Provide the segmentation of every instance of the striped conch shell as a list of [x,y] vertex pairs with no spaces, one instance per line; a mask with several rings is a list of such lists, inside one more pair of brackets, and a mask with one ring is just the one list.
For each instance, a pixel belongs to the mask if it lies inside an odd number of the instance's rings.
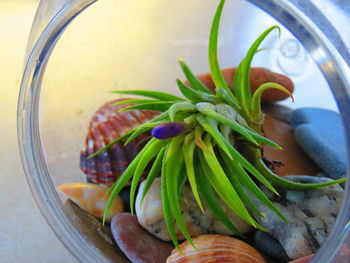
[[[58,190],[64,193],[66,197],[72,201],[84,210],[99,219],[102,219],[105,207],[109,196],[108,197],[107,192],[108,188],[94,184],[78,183],[69,183],[58,186]],[[123,212],[123,203],[119,195],[113,202],[105,222],[109,223],[114,215]]]
[[166,263],[208,263],[206,262],[215,263],[266,263],[263,257],[250,245],[238,239],[227,236],[211,234],[209,235],[202,235],[192,239],[196,247],[195,249],[187,240],[179,246],[181,247],[182,253],[175,249],[173,250],[171,255],[167,259]]

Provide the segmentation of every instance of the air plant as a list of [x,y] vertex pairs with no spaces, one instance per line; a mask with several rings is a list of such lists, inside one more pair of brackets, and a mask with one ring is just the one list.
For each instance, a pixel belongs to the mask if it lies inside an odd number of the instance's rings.
[[[221,208],[217,200],[220,199],[241,218],[256,228],[266,230],[259,223],[260,212],[248,196],[247,191],[262,202],[283,220],[287,221],[283,215],[259,188],[257,183],[263,185],[278,196],[278,193],[273,184],[293,189],[320,188],[343,182],[344,179],[318,184],[305,184],[292,182],[276,175],[266,166],[262,158],[261,144],[266,144],[281,150],[280,146],[262,135],[263,114],[260,106],[262,93],[269,88],[280,90],[292,96],[287,89],[275,83],[264,83],[252,94],[250,87],[249,76],[251,62],[261,43],[272,30],[281,30],[276,26],[270,27],[257,38],[238,67],[233,82],[233,90],[230,89],[221,72],[217,55],[217,45],[220,20],[225,0],[221,0],[213,20],[209,40],[209,62],[211,74],[215,85],[215,92],[211,92],[192,72],[182,59],[178,61],[191,87],[177,78],[177,84],[184,98],[161,92],[140,90],[124,91],[115,91],[113,93],[143,96],[150,99],[131,99],[120,103],[137,103],[121,110],[123,111],[141,109],[163,112],[153,119],[122,136],[94,154],[96,155],[120,141],[130,142],[142,133],[152,130],[152,137],[110,189],[109,200],[105,209],[104,220],[112,203],[124,186],[131,180],[130,205],[133,214],[136,190],[145,168],[151,164],[151,168],[147,176],[142,196],[144,198],[157,175],[161,177],[161,192],[164,215],[170,237],[177,248],[179,248],[174,226],[175,222],[186,239],[191,243],[191,238],[185,225],[181,212],[180,201],[183,186],[188,182],[199,208],[203,210],[203,200],[222,223],[239,236],[241,234]],[[243,156],[237,149],[245,147],[247,155]]]

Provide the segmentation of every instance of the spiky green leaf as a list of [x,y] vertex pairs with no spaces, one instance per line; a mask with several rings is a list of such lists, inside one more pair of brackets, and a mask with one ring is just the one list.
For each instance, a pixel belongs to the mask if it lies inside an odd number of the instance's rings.
[[221,88],[225,89],[235,103],[235,108],[241,108],[237,100],[229,88],[225,80],[221,71],[218,59],[218,38],[220,23],[221,18],[225,0],[221,0],[215,14],[211,27],[209,38],[208,54],[210,70],[214,83],[216,88]]
[[195,76],[190,69],[183,60],[183,59],[179,58],[179,63],[188,81],[191,85],[193,89],[207,93],[211,93],[211,91]]
[[215,120],[208,118],[206,118],[202,115],[197,115],[197,119],[199,124],[203,127],[204,130],[210,134],[219,146],[227,155],[230,159],[232,159],[231,155],[226,145],[227,142],[224,141],[225,139],[220,132],[217,127]]
[[161,149],[157,155],[156,159],[153,164],[150,171],[147,176],[143,190],[142,195],[141,202],[141,206],[142,204],[142,203],[154,180],[158,175],[160,175],[162,164],[163,159],[166,147],[165,147]]
[[143,153],[135,169],[135,170],[132,181],[130,191],[130,203],[131,213],[134,214],[134,205],[136,190],[139,183],[141,177],[146,167],[149,163],[163,148],[165,146],[171,141],[169,140],[159,140],[155,139],[157,140],[153,140],[153,143],[148,145],[148,147],[143,149],[146,149]]
[[224,88],[220,87],[216,89],[216,92],[217,96],[233,108],[233,109],[238,110],[241,108],[237,107],[237,103],[236,102],[228,92]]
[[118,112],[128,111],[133,110],[152,110],[162,112],[164,112],[170,108],[174,103],[175,102],[168,102],[163,101],[159,102],[156,102],[144,103],[136,105],[125,107],[119,110]]
[[270,32],[276,29],[280,30],[281,29],[277,26],[271,26],[271,27],[264,31],[254,42],[250,47],[243,61],[242,62],[241,77],[240,75],[241,81],[241,85],[240,85],[242,97],[241,104],[245,106],[242,107],[246,110],[246,116],[249,116],[249,114],[251,110],[251,102],[252,98],[250,86],[250,69],[252,60],[260,45]]
[[241,183],[244,184],[247,189],[248,190],[260,200],[263,204],[269,208],[278,216],[284,221],[286,222],[288,221],[279,210],[260,189],[246,172],[241,166],[233,162],[228,162],[230,161],[226,160],[228,168],[229,167],[231,167],[236,171],[235,174],[238,178]]
[[133,130],[130,131],[122,135],[118,138],[109,143],[104,147],[95,152],[87,157],[87,159],[88,159],[92,158],[105,151],[112,147],[114,145],[122,141],[130,135],[133,131]]
[[187,177],[186,168],[184,164],[182,162],[181,167],[179,178],[178,181],[179,181],[178,186],[178,191],[179,203],[182,197],[182,193],[183,189],[185,186],[188,178]]
[[180,112],[184,112],[189,113],[194,112],[197,110],[195,106],[195,105],[190,102],[180,102],[182,103],[177,103],[173,105],[169,108],[169,115],[170,121],[175,121],[175,115]]
[[251,111],[250,118],[252,122],[258,123],[262,122],[263,116],[263,114],[261,110],[261,98],[264,91],[268,89],[275,89],[283,91],[285,93],[292,98],[293,102],[295,100],[294,99],[292,95],[289,90],[288,90],[284,87],[276,83],[271,82],[267,82],[259,86],[255,92],[254,92],[252,100]]
[[239,236],[243,236],[240,232],[235,226],[222,208],[220,203],[218,202],[218,198],[215,194],[211,186],[208,178],[201,165],[197,165],[197,169],[198,186],[199,190],[203,197],[206,203],[215,216],[229,229],[234,233]]
[[166,122],[167,121],[160,121],[158,122],[148,122],[142,125],[138,126],[138,128],[131,134],[130,135],[124,144],[125,145],[129,144],[132,141],[139,136],[150,130],[156,126],[162,124]]
[[167,185],[167,195],[172,213],[180,230],[182,234],[190,243],[190,244],[194,246],[194,244],[188,231],[182,214],[182,210],[180,206],[178,193],[179,179],[181,169],[181,165],[183,161],[181,150],[181,145],[183,141],[184,136],[180,136],[173,138],[169,145],[168,150],[165,157],[166,163],[166,174],[165,174]]
[[192,192],[199,207],[202,211],[204,214],[204,211],[198,191],[195,175],[194,163],[194,159],[195,141],[193,140],[187,144],[183,144],[182,148],[182,152],[184,159],[186,167],[187,176],[192,190]]
[[113,105],[128,104],[132,104],[147,103],[162,102],[161,100],[142,99],[128,99],[124,100],[118,101],[112,104]]
[[177,79],[176,82],[182,94],[187,98],[193,102],[208,101],[206,102],[217,103],[221,101],[216,97],[215,96],[201,91],[195,90],[185,85],[181,80]]
[[[163,210],[164,217],[169,235],[173,243],[178,250],[181,251],[177,238],[175,231],[174,223],[174,219],[172,211],[170,205],[167,192],[167,184],[168,184],[166,180],[166,154],[164,154],[163,161],[162,159],[161,180],[161,195]],[[169,144],[166,149],[165,153],[167,152],[169,147]]]
[[152,98],[159,100],[166,101],[184,101],[184,99],[168,93],[156,91],[144,90],[118,90],[114,91],[111,91],[111,93],[119,94],[134,95],[147,97]]
[[202,139],[203,131],[201,127],[200,126],[196,126],[195,129],[195,142],[198,147],[203,151],[208,151],[205,144],[204,143]]
[[103,224],[104,224],[111,206],[117,196],[122,189],[128,182],[132,177],[137,166],[143,154],[147,149],[147,147],[153,144],[156,139],[152,138],[128,166],[127,168],[113,186],[113,188],[110,192],[110,195],[108,200],[106,204],[103,216]]
[[255,144],[258,144],[256,140],[252,137],[251,132],[241,125],[236,121],[232,119],[230,119],[218,113],[214,110],[212,108],[209,103],[202,102],[196,104],[198,111],[214,119],[219,122],[224,124],[230,127],[235,131],[242,135],[243,136],[249,141]]
[[277,195],[279,195],[279,193],[277,191],[271,184],[255,167],[245,158],[238,152],[238,150],[233,147],[230,143],[226,143],[226,144],[233,159],[237,162],[248,171],[258,180],[263,184],[270,190]]
[[240,173],[245,173],[244,169],[240,170],[235,168],[239,167],[237,165],[233,166],[231,164],[236,162],[227,160],[225,153],[221,152],[222,160],[224,161],[223,166],[228,178],[230,181],[232,185],[237,192],[237,193],[240,197],[245,205],[250,208],[252,212],[260,217],[262,217],[261,213],[256,207],[252,201],[247,195],[244,190],[238,178],[239,175],[240,177]]
[[248,131],[257,142],[260,143],[265,144],[277,149],[281,150],[283,149],[280,145],[273,141],[259,134],[254,131],[250,130],[251,131]]
[[204,157],[208,167],[209,167],[211,172],[210,181],[212,186],[213,186],[217,193],[230,208],[241,218],[250,224],[255,227],[259,227],[259,225],[251,216],[245,207],[242,201],[235,190],[232,186],[217,158],[210,142],[210,137],[206,137],[205,143],[208,149],[207,153],[203,152]]
[[290,181],[279,176],[272,172],[265,164],[262,159],[257,159],[255,164],[256,164],[257,169],[270,181],[275,184],[278,185],[282,186],[288,189],[295,189],[299,190],[312,189],[318,189],[338,184],[342,183],[347,180],[344,178],[332,181],[323,183],[298,183]]

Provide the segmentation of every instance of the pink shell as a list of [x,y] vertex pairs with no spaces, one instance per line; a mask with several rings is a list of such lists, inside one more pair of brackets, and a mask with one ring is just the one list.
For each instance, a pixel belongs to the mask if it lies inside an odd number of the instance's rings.
[[88,132],[85,140],[85,144],[80,155],[80,168],[87,176],[88,182],[106,185],[112,185],[117,178],[122,174],[129,164],[142,148],[149,134],[144,134],[138,137],[126,146],[121,142],[116,144],[109,149],[88,160],[87,157],[127,132],[132,129],[144,123],[158,115],[159,113],[155,111],[143,110],[135,110],[116,113],[117,111],[133,104],[124,104],[112,105],[116,102],[122,100],[115,100],[105,104],[96,111],[92,117],[89,125]]
[[314,255],[313,253],[312,255],[306,256],[302,258],[297,259],[289,262],[290,263],[306,263],[310,261]]
[[[58,186],[58,190],[65,194],[67,198],[68,198],[84,210],[94,216],[102,220],[106,204],[109,198],[108,192],[108,188],[94,184],[76,183],[71,183]],[[110,223],[111,219],[117,214],[123,212],[123,203],[121,198],[118,195],[113,202],[109,210],[106,220],[107,223]]]
[[214,263],[266,263],[263,257],[250,245],[240,240],[227,236],[212,234],[207,235],[201,235],[194,238],[192,240],[196,247],[195,249],[188,241],[186,241],[180,245],[182,252],[180,252],[176,249],[173,250],[171,255],[167,259],[166,263],[205,263],[209,262]]

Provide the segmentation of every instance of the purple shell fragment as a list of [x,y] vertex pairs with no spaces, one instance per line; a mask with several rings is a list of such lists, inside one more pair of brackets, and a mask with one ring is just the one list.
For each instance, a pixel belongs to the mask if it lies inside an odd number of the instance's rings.
[[168,139],[182,134],[187,132],[188,131],[188,127],[185,123],[181,122],[168,122],[157,126],[152,129],[152,136],[156,138],[161,140],[164,139]]

